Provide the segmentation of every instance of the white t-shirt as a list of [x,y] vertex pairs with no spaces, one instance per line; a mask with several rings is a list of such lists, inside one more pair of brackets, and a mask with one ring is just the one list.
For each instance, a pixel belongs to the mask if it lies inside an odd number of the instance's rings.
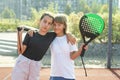
[[72,45],[69,43],[67,41],[66,35],[65,35],[61,37],[56,37],[50,46],[51,52],[51,72],[50,76],[57,77],[62,77],[70,79],[75,79],[74,68],[74,62],[71,58],[70,60],[70,52],[77,51],[78,49],[76,45]]

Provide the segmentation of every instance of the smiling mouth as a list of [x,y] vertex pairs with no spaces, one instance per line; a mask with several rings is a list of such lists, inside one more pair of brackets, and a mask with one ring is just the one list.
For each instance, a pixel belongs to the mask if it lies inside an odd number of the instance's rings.
[[45,26],[44,29],[47,29]]

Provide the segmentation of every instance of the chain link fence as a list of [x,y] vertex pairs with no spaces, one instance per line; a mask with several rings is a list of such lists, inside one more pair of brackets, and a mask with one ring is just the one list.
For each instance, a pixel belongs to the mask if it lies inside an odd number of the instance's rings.
[[[100,44],[91,43],[89,44],[89,48],[85,53],[84,58],[83,56],[84,62],[86,67],[91,68],[106,68],[107,60],[107,51],[108,45],[106,44]],[[119,53],[120,48],[120,44],[113,44],[112,51],[111,67],[112,68],[120,68],[120,60],[119,62],[120,55],[120,51]],[[49,49],[46,54],[42,60],[42,66],[44,67],[48,66],[46,67],[50,67],[51,58],[50,55],[51,57],[50,53],[50,49]],[[78,67],[82,67],[82,65],[81,58],[79,57],[75,59],[75,66]]]

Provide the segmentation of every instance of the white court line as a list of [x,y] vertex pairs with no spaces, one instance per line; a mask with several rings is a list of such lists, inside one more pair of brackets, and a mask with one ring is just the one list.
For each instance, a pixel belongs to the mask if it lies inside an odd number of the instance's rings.
[[13,49],[17,49],[17,47],[10,46],[6,45],[0,45],[0,47],[8,48]]
[[8,79],[11,75],[11,73],[10,73],[2,80],[8,80]]
[[1,52],[12,52],[12,50],[10,50],[0,49]]
[[10,44],[17,45],[17,43],[16,42],[12,42],[0,41],[0,43]]

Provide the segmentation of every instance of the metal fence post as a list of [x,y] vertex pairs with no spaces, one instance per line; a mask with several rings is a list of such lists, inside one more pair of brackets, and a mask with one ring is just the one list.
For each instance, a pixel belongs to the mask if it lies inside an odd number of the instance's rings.
[[112,50],[112,45],[111,41],[112,37],[112,0],[109,0],[109,21],[108,26],[109,24],[108,29],[108,47],[107,60],[107,68],[111,68],[111,64]]

